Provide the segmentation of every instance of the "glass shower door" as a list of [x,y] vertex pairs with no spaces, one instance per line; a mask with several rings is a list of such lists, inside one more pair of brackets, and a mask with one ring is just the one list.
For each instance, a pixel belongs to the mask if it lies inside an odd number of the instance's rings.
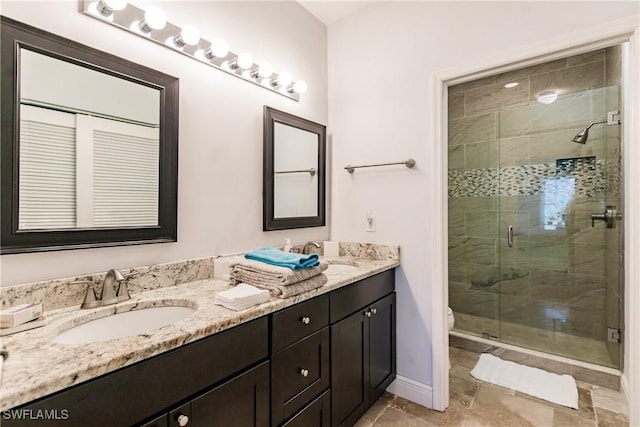
[[609,229],[603,221],[596,221],[592,226],[591,215],[604,213],[608,206],[621,205],[620,181],[614,182],[615,173],[620,178],[620,138],[615,136],[614,126],[598,125],[591,127],[585,144],[573,142],[574,136],[587,125],[606,117],[608,109],[617,108],[619,85],[584,90],[533,100],[526,105],[503,109],[498,112],[498,243],[499,341],[601,365],[619,368],[620,361],[620,345],[606,340],[611,333],[608,328],[617,330],[619,326],[621,299],[620,276],[622,270],[621,227]]

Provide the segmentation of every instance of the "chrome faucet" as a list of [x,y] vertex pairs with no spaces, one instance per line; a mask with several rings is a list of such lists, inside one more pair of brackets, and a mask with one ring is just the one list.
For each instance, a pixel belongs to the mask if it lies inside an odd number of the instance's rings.
[[[117,294],[116,296],[115,282],[124,280],[123,276],[118,270],[110,269],[107,273],[103,282],[102,292],[100,299],[102,301],[102,305],[110,305],[119,302],[119,298]],[[124,286],[124,282],[118,290],[118,294],[121,294],[121,291]],[[127,292],[127,298],[123,298],[122,300],[129,299]],[[125,294],[127,289],[124,289]]]
[[[71,282],[74,283],[84,283],[88,284],[87,290],[81,308],[93,308],[101,306],[111,305],[123,301],[130,299],[130,296],[125,282],[123,282],[124,277],[118,270],[110,269],[107,273],[103,282],[101,295],[99,299],[97,299],[91,282],[87,281]],[[115,285],[117,281],[122,281],[116,292]]]
[[314,241],[310,241],[306,243],[303,248],[303,254],[309,254],[310,246],[313,246],[319,249],[321,248],[321,245],[318,243]]

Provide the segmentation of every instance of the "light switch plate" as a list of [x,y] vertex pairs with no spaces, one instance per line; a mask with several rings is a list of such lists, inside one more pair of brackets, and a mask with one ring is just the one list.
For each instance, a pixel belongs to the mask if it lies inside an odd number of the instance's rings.
[[375,232],[376,230],[375,212],[371,209],[369,209],[366,214],[365,231],[370,232]]

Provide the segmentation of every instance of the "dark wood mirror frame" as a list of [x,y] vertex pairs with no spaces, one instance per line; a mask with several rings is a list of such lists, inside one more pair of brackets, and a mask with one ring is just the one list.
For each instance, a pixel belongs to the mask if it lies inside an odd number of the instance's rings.
[[[0,178],[2,211],[0,219],[1,245],[0,253],[5,254],[139,244],[169,242],[177,242],[178,118],[178,92],[179,82],[176,78],[8,18],[0,16],[1,55],[1,78],[2,102],[0,114],[1,134]],[[158,218],[158,226],[140,227],[75,229],[36,231],[18,229],[19,178],[19,72],[20,68],[19,53],[21,47],[46,55],[160,90],[160,128]]]
[[[325,224],[325,209],[326,192],[325,188],[326,164],[326,127],[322,125],[270,107],[264,106],[264,112],[263,175],[263,231],[324,226]],[[318,216],[275,218],[274,211],[274,178],[275,174],[274,165],[274,123],[280,123],[316,134],[318,139],[318,191],[317,202]]]

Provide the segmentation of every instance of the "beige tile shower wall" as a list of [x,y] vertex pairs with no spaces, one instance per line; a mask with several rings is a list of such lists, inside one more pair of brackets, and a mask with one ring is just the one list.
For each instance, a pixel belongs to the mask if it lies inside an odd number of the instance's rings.
[[[592,127],[587,145],[571,143],[572,137],[586,125],[605,116],[610,90],[604,84],[615,82],[604,74],[611,66],[612,56],[603,49],[557,60],[449,87],[449,271],[450,306],[458,312],[588,337],[600,340],[604,339],[606,318],[594,319],[594,313],[603,313],[606,303],[605,280],[607,246],[601,224],[591,229],[590,213],[605,211],[604,196],[595,182],[595,171],[592,178],[576,177],[586,189],[573,198],[566,210],[566,228],[553,231],[544,230],[542,210],[545,194],[540,188],[545,177],[555,176],[557,159],[595,156],[599,174],[607,154],[603,126]],[[558,100],[548,105],[537,102],[538,93],[558,89]],[[497,322],[486,322],[471,332],[497,335]],[[509,248],[506,243],[507,224],[515,226],[514,248]],[[515,88],[504,88],[505,83],[518,82]],[[510,182],[504,181],[503,176],[510,176]]]

